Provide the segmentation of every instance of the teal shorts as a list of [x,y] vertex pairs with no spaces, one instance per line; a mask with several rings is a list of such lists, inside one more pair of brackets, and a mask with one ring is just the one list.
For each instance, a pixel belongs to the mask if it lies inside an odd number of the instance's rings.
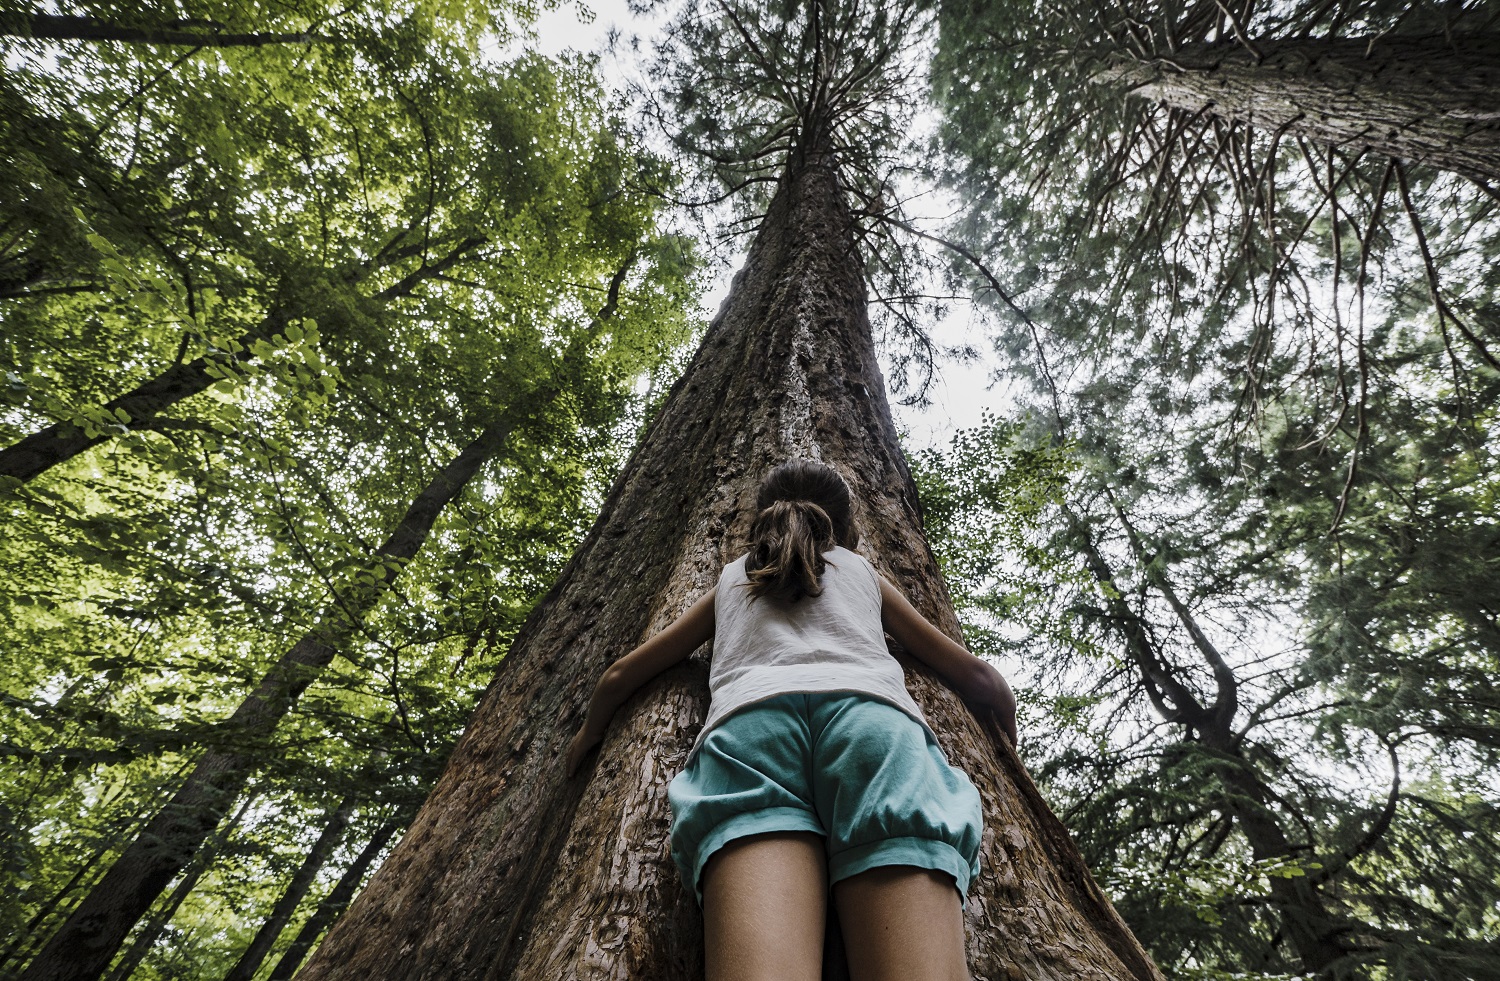
[[884,702],[848,692],[783,695],[745,707],[710,732],[686,769],[668,785],[672,815],[672,855],[687,885],[702,904],[701,874],[711,855],[734,839],[771,832],[812,832],[826,837],[830,884],[875,867],[904,864],[951,874],[962,898],[979,867],[982,815],[980,796],[963,773],[949,765],[927,730],[904,712]]

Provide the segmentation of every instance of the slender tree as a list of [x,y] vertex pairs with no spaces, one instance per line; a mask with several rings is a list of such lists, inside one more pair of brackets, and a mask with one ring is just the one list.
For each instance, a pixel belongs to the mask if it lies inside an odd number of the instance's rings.
[[[1400,362],[1426,384],[1399,384],[1381,361],[1369,422],[1371,443],[1353,483],[1337,454],[1319,445],[1312,415],[1221,455],[1212,434],[1216,404],[1206,395],[1167,416],[1147,393],[1114,384],[1066,397],[1085,421],[1066,444],[1036,447],[1038,420],[989,427],[956,441],[951,458],[923,475],[924,498],[967,623],[999,623],[1004,633],[975,632],[981,643],[1024,649],[1036,665],[1030,702],[1046,707],[1031,722],[1047,734],[1032,766],[1130,923],[1169,973],[1188,977],[1238,973],[1455,981],[1495,973],[1496,807],[1473,789],[1493,779],[1499,704],[1483,671],[1492,663],[1495,530],[1474,490],[1494,481],[1494,451],[1483,441],[1488,422],[1462,422],[1441,367],[1441,345],[1429,343],[1426,363]],[[1023,539],[998,571],[989,528],[1011,522],[1009,501],[1030,483],[1045,490]],[[1027,475],[1038,455],[1053,460],[1050,483]],[[975,510],[954,529],[955,500]],[[1328,534],[1340,507],[1347,524]]]
[[1221,815],[1245,837],[1252,861],[1292,868],[1296,874],[1270,877],[1269,899],[1277,913],[1277,925],[1302,967],[1323,974],[1351,952],[1347,938],[1353,924],[1334,913],[1318,885],[1298,864],[1299,859],[1318,864],[1309,854],[1311,843],[1289,835],[1284,825],[1290,817],[1277,814],[1278,793],[1256,769],[1253,748],[1235,728],[1241,685],[1239,673],[1211,641],[1158,566],[1142,553],[1139,538],[1121,513],[1141,577],[1162,596],[1213,676],[1213,698],[1202,698],[1194,689],[1191,674],[1160,649],[1151,624],[1125,599],[1128,583],[1117,575],[1087,529],[1074,518],[1074,531],[1106,607],[1099,615],[1109,619],[1125,640],[1125,650],[1136,675],[1135,682],[1146,694],[1157,713],[1181,732],[1178,755],[1210,779],[1200,799],[1202,805]]
[[114,964],[107,981],[128,981],[167,929],[177,911],[213,863],[215,858],[232,836],[258,796],[253,792],[245,795],[235,813],[194,856],[174,885],[171,891],[140,923],[124,952]]
[[267,981],[290,981],[313,946],[332,922],[347,908],[372,866],[392,839],[405,826],[398,818],[384,822],[374,833],[328,894],[322,898],[304,923],[291,943],[273,967]]
[[[23,963],[47,936],[41,929],[50,918],[68,909],[72,895],[76,890],[90,886],[96,876],[107,870],[107,858],[122,842],[118,840],[107,840],[92,851],[87,858],[79,862],[66,882],[40,902],[31,917],[17,928],[5,948],[0,949],[0,968],[7,967],[14,958]],[[148,809],[145,813],[134,816],[126,833],[120,836],[120,840],[129,840],[150,818],[155,809]],[[185,775],[185,769],[175,775],[180,778]]]
[[121,855],[21,975],[29,979],[95,979],[106,968],[133,925],[188,862],[233,806],[250,776],[263,761],[259,747],[392,585],[426,540],[444,507],[463,490],[491,457],[501,449],[516,421],[507,417],[486,428],[461,454],[436,474],[365,567],[350,577],[318,622],[270,668],[257,687],[224,723],[222,744],[203,754],[181,787]]
[[25,978],[95,978],[104,970],[131,927],[194,854],[235,803],[251,774],[264,763],[265,742],[288,712],[393,587],[426,542],[443,511],[505,446],[515,429],[525,424],[529,414],[567,416],[560,404],[566,387],[587,388],[583,370],[601,333],[612,324],[629,262],[617,272],[607,291],[607,300],[588,327],[577,330],[550,370],[534,380],[532,392],[486,427],[420,491],[385,540],[339,583],[313,627],[270,666],[255,689],[221,726],[215,744],[204,753],[179,789],[119,857],[21,976]]
[[[523,54],[505,65],[479,54],[475,40],[490,18],[526,17],[525,6],[417,4],[382,7],[290,3],[225,24],[181,23],[183,31],[357,34],[351,42],[184,48],[0,37],[0,183],[18,192],[0,196],[0,279],[6,443],[44,449],[0,488],[4,685],[17,710],[0,718],[4,933],[29,927],[17,968],[74,912],[32,969],[46,974],[62,961],[97,977],[114,945],[234,800],[247,774],[265,769],[293,813],[326,795],[327,771],[353,770],[378,749],[442,760],[498,653],[579,537],[584,487],[607,480],[623,457],[593,431],[626,424],[632,381],[688,335],[679,304],[687,251],[655,231],[655,205],[633,188],[641,174],[665,175],[618,124],[588,64]],[[228,860],[207,870],[177,917],[200,947],[154,948],[145,971],[172,955],[228,969],[215,917],[260,918],[277,896]],[[170,23],[157,6],[115,4],[109,18],[143,30]],[[124,832],[122,818],[145,808],[157,820]],[[599,307],[632,316],[590,331]],[[430,784],[436,767],[404,770],[406,784]],[[279,837],[252,813],[258,842]],[[114,401],[133,389],[139,412]]]
[[321,870],[341,840],[353,816],[357,800],[348,796],[331,810],[318,837],[288,882],[269,914],[240,958],[224,977],[226,981],[250,981],[255,975]]
[[[303,309],[276,308],[254,329],[227,341],[224,349],[183,363],[180,359],[129,391],[108,400],[99,409],[119,422],[148,429],[159,415],[182,401],[203,392],[225,376],[226,366],[254,362],[256,348],[265,349],[269,341],[296,321],[301,321]],[[8,477],[19,483],[30,481],[52,467],[90,449],[113,440],[121,430],[116,427],[103,429],[62,422],[45,427],[0,450],[0,478]],[[448,253],[430,262],[425,258],[399,280],[370,297],[353,298],[356,304],[369,304],[370,309],[410,295],[422,283],[443,275],[486,242],[482,237],[473,236],[456,243]],[[351,289],[372,270],[367,265],[342,277]]]

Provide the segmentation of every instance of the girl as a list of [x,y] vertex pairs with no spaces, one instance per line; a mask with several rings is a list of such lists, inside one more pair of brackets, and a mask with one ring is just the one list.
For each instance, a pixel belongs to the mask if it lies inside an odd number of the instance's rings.
[[724,568],[717,586],[668,627],[606,669],[592,695],[584,723],[568,749],[569,775],[603,735],[613,713],[639,686],[715,637],[709,714],[685,769],[670,784],[673,858],[704,910],[708,981],[817,981],[821,972],[826,902],[831,883],[853,981],[968,981],[960,903],[977,868],[982,816],[978,794],[963,774],[948,765],[883,640],[886,631],[970,702],[996,710],[1012,743],[1016,740],[1014,696],[1000,673],[937,630],[856,551],[849,489],[837,472],[821,464],[791,461],[774,469],[760,485],[749,553]]

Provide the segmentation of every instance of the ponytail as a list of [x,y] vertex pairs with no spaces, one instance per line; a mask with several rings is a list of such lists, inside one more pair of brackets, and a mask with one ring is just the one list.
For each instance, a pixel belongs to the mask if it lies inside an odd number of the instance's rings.
[[771,596],[793,603],[805,596],[818,596],[822,593],[821,576],[826,566],[822,553],[832,548],[836,543],[833,521],[825,510],[817,504],[806,500],[779,500],[760,510],[751,528],[751,547],[746,566],[751,597]]

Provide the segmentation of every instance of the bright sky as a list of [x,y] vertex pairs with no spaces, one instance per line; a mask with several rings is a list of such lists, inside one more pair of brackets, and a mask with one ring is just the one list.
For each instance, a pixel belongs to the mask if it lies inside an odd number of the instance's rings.
[[[988,377],[995,363],[981,332],[971,324],[970,311],[960,302],[945,321],[932,327],[933,336],[940,346],[972,345],[984,355],[976,364],[967,366],[944,362],[930,391],[931,405],[923,409],[892,404],[898,426],[907,433],[911,447],[946,446],[951,430],[977,425],[984,409],[1002,404],[1004,397],[1000,388],[988,389]],[[592,0],[587,7],[596,13],[591,23],[583,22],[578,4],[569,3],[541,15],[535,26],[536,40],[533,46],[542,54],[557,55],[564,51],[602,52],[609,31],[616,28],[624,35],[648,35],[654,28],[654,21],[633,16],[624,0]],[[706,316],[715,312],[726,293],[734,268],[719,269],[715,285],[703,299]],[[601,70],[607,79],[620,79],[628,69],[606,54],[601,61]]]

